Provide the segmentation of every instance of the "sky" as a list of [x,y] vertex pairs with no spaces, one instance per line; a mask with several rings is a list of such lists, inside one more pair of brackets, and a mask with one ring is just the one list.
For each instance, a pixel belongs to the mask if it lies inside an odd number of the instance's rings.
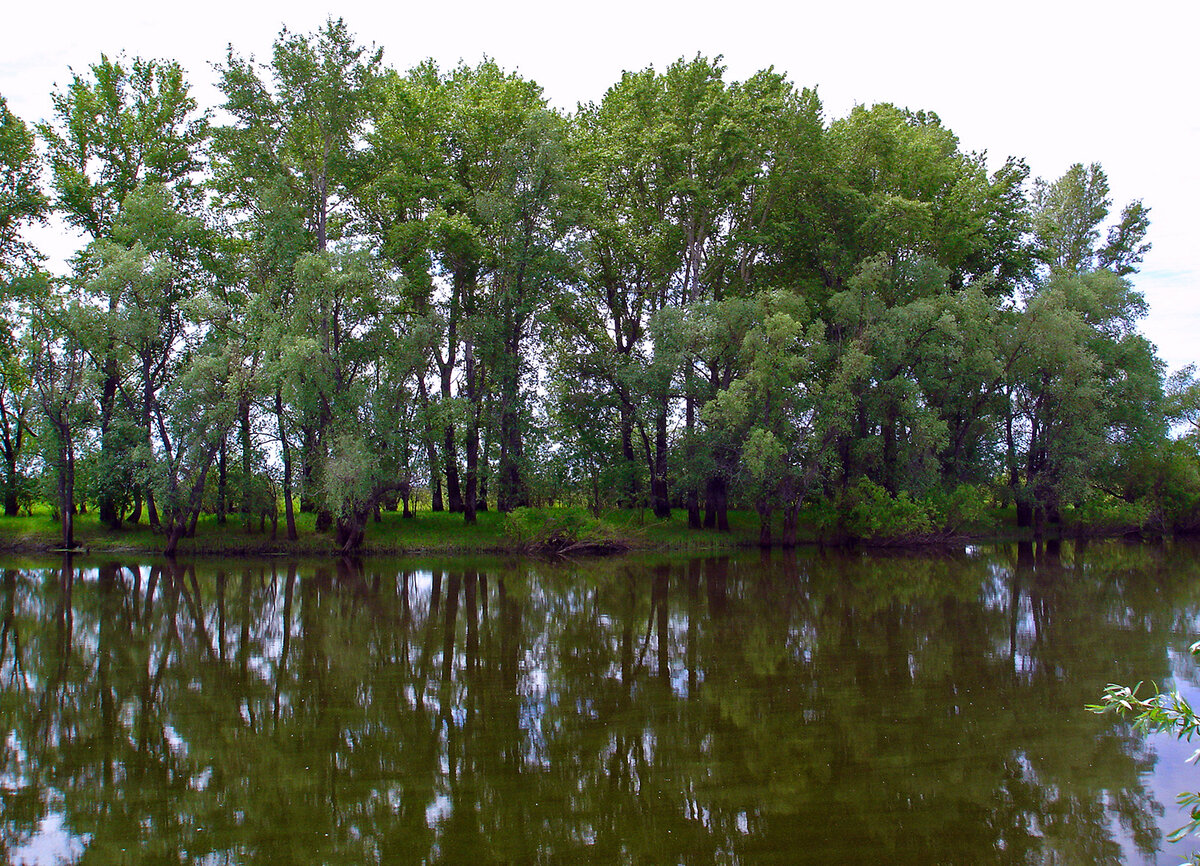
[[770,65],[799,85],[817,88],[829,119],[845,115],[855,104],[888,103],[936,112],[969,151],[986,151],[994,166],[1010,155],[1025,158],[1033,174],[1053,181],[1073,163],[1101,163],[1110,181],[1114,217],[1133,198],[1151,207],[1151,249],[1135,282],[1151,306],[1142,328],[1171,370],[1200,360],[1200,311],[1195,288],[1200,277],[1200,207],[1200,114],[1197,110],[1200,65],[1193,41],[1200,30],[1200,4],[1190,0],[1144,0],[1139,4],[1109,0],[1006,0],[1001,4],[946,0],[778,2],[763,0],[614,0],[608,3],[520,2],[380,3],[357,0],[272,2],[213,0],[198,5],[139,0],[104,3],[25,1],[5,10],[0,38],[0,93],[26,122],[50,118],[50,91],[106,54],[177,60],[185,68],[201,106],[220,105],[211,64],[222,60],[230,44],[238,55],[266,58],[282,25],[299,34],[315,31],[329,16],[342,17],[361,43],[383,47],[385,64],[404,70],[432,56],[443,68],[488,57],[540,84],[553,106],[570,111],[580,102],[598,101],[625,69],[664,68],[679,57],[723,56],[729,80],[740,80]]

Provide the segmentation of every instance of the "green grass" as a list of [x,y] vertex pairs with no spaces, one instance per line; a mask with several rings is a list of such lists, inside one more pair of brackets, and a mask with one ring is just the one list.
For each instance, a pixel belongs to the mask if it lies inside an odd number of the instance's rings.
[[[461,515],[420,511],[408,520],[395,512],[383,512],[381,523],[369,522],[361,554],[371,556],[420,553],[506,553],[514,549],[504,530],[505,516],[495,511],[479,512],[476,525],[466,525]],[[259,533],[257,519],[248,534],[239,515],[231,515],[223,526],[218,524],[214,515],[201,515],[194,538],[181,539],[177,555],[228,556],[248,555],[331,556],[338,553],[331,533],[319,534],[314,531],[314,515],[297,513],[298,540],[289,543],[281,514],[277,539],[271,540],[269,522],[265,533]],[[607,512],[601,520],[632,549],[663,550],[725,549],[752,544],[757,538],[757,517],[751,512],[730,512],[731,533],[687,529],[685,512],[676,509],[669,520],[656,520],[650,511]],[[94,511],[75,517],[75,546],[93,552],[160,553],[165,539],[143,521],[114,531],[101,525]],[[0,517],[0,548],[12,551],[47,551],[61,548],[61,525],[51,517],[48,507],[35,508],[32,516]]]

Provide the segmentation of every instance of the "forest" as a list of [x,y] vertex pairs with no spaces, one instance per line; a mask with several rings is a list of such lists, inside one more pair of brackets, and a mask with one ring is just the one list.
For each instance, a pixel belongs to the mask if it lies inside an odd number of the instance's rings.
[[[1148,247],[1149,209],[1139,200],[1114,205],[1103,167],[1078,163],[1054,180],[1035,177],[1023,159],[967,152],[935,113],[879,104],[827,118],[818,95],[771,69],[728,82],[720,59],[697,57],[621,75],[600,101],[566,112],[551,108],[538,85],[489,61],[442,70],[432,60],[401,73],[336,19],[309,35],[282,30],[265,62],[230,51],[216,66],[223,105],[200,106],[177,62],[103,56],[53,93],[50,119],[18,119],[0,97],[0,441],[5,515],[50,505],[71,548],[75,515],[94,509],[104,526],[157,525],[168,554],[204,520],[281,511],[289,539],[303,510],[348,553],[360,548],[378,509],[453,511],[472,524],[480,510],[559,504],[686,514],[689,527],[724,530],[731,508],[755,511],[763,544],[794,544],[802,521],[830,537],[953,532],[985,510],[1010,509],[1015,526],[1041,532],[1064,518],[1166,533],[1200,528],[1200,386],[1191,367],[1170,375],[1137,325],[1148,309],[1133,282]],[[28,239],[31,227],[53,220],[82,238],[60,274]]]

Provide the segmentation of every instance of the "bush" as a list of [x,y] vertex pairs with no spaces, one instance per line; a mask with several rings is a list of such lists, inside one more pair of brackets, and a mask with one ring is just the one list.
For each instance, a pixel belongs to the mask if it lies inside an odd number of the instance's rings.
[[915,500],[906,492],[893,496],[884,488],[865,478],[861,478],[844,493],[841,510],[844,529],[850,537],[866,540],[898,540],[929,535],[934,531],[935,526],[924,504]]
[[990,494],[987,489],[978,485],[962,484],[949,491],[940,491],[927,498],[927,508],[935,526],[951,534],[973,529],[987,528],[994,510]]
[[502,525],[504,536],[515,550],[526,552],[596,552],[628,548],[628,544],[616,536],[612,529],[591,516],[589,512],[579,507],[548,509],[520,507],[506,515]]
[[1109,534],[1139,530],[1150,520],[1152,508],[1145,499],[1131,502],[1106,494],[1089,499],[1075,507],[1069,516],[1069,522],[1078,528],[1104,534]]

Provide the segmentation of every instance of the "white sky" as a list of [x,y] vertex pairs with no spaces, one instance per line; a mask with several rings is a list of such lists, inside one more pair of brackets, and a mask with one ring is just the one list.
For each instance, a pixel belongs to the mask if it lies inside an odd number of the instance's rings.
[[717,3],[707,0],[614,0],[608,3],[528,2],[372,3],[355,0],[280,3],[218,0],[202,3],[20,0],[0,14],[0,92],[26,122],[50,117],[49,91],[69,80],[68,66],[83,71],[103,53],[179,60],[186,70],[202,107],[220,104],[209,63],[220,61],[230,42],[238,53],[266,58],[281,25],[300,33],[315,31],[330,13],[342,17],[361,42],[383,46],[387,64],[403,70],[430,56],[444,67],[489,56],[541,84],[552,103],[563,109],[600,98],[624,69],[663,68],[680,56],[724,55],[729,80],[739,80],[768,65],[784,72],[799,86],[817,86],[829,118],[843,115],[856,103],[893,102],[903,107],[935,110],[969,150],[987,151],[996,164],[1009,154],[1025,158],[1035,176],[1056,179],[1072,162],[1101,162],[1111,182],[1114,214],[1133,197],[1151,207],[1151,250],[1136,281],[1152,307],[1143,328],[1172,369],[1199,359],[1200,311],[1192,298],[1200,267],[1194,242],[1200,227],[1200,118],[1198,112],[1200,4],[1192,0],[1145,0],[1140,4],[1107,0],[1013,0],[987,4],[961,0],[855,0],[786,3],[763,0]]

